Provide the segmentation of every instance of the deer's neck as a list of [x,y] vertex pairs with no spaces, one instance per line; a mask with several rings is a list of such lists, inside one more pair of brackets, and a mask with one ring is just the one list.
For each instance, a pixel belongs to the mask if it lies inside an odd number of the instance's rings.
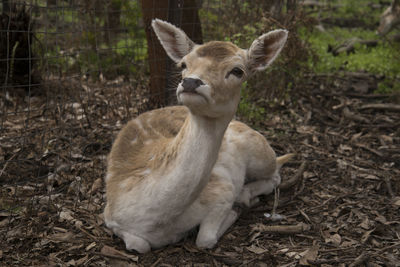
[[[163,201],[168,201],[170,206],[175,208],[178,211],[192,203],[197,197],[208,181],[213,167],[217,159],[222,140],[226,129],[232,117],[213,119],[195,115],[189,112],[185,122],[178,134],[167,149],[175,151],[174,161],[169,163],[166,169],[166,175],[163,179],[164,192]],[[168,154],[172,153],[169,150]]]

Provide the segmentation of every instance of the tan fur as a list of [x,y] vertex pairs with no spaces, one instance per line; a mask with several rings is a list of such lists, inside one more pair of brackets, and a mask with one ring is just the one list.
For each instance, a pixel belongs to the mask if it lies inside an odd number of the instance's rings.
[[[170,142],[177,135],[184,124],[189,111],[185,106],[174,106],[151,111],[141,115],[134,120],[129,122],[125,128],[118,135],[108,159],[108,168],[110,172],[114,173],[114,179],[107,183],[107,191],[109,203],[109,209],[113,209],[112,196],[118,195],[121,191],[120,184],[124,181],[126,181],[123,192],[131,191],[136,184],[147,177],[140,174],[148,168],[152,171],[162,167],[164,168],[170,164],[176,156],[177,146],[171,146]],[[265,137],[242,122],[236,121],[232,121],[228,127],[228,131],[232,132],[231,137],[224,136],[219,153],[224,153],[230,142],[234,142],[241,155],[249,159],[248,181],[253,181],[252,177],[263,175],[267,177],[272,175],[276,168],[276,162],[282,165],[291,159],[294,154],[289,154],[276,159],[275,153],[265,138]],[[211,175],[209,183],[203,191],[200,197],[201,202],[205,204],[213,202],[215,197],[220,194],[231,189],[230,185],[223,184],[216,175]],[[252,169],[259,169],[251,166],[258,163],[265,166],[261,174],[257,173],[252,173]],[[144,135],[153,142],[146,146],[142,135]],[[142,130],[137,125],[139,120],[143,128]],[[131,141],[137,139],[133,145]]]
[[206,43],[197,49],[196,52],[199,57],[206,57],[210,58],[216,62],[219,62],[228,59],[228,60],[238,52],[239,48],[231,43],[230,43],[218,41],[213,41]]
[[[108,169],[106,179],[106,191],[107,203],[104,213],[106,225],[125,241],[126,247],[142,253],[149,251],[153,247],[159,247],[178,241],[184,233],[196,226],[201,226],[195,243],[200,247],[213,247],[218,239],[236,219],[238,215],[231,207],[236,200],[247,205],[261,194],[269,194],[280,182],[275,153],[263,136],[242,123],[232,120],[240,99],[241,85],[252,71],[263,69],[271,63],[283,47],[287,37],[287,32],[283,30],[273,31],[262,36],[253,42],[250,51],[242,49],[229,42],[210,42],[203,45],[195,45],[181,30],[166,22],[155,20],[152,25],[161,43],[170,57],[179,65],[186,65],[182,72],[183,81],[177,87],[177,98],[184,106],[169,107],[144,113],[128,123],[117,136],[108,159]],[[239,69],[244,72],[239,75],[230,75],[233,69]]]
[[182,106],[165,108],[145,113],[129,123],[122,129],[114,143],[113,148],[108,158],[108,171],[113,174],[113,179],[110,179],[107,184],[107,192],[109,203],[109,209],[113,209],[113,196],[118,196],[121,191],[120,184],[125,181],[123,191],[128,192],[138,183],[147,177],[141,174],[147,169],[151,171],[160,168],[165,168],[175,158],[179,143],[171,144],[171,140],[177,135],[185,121],[188,112],[186,108]]

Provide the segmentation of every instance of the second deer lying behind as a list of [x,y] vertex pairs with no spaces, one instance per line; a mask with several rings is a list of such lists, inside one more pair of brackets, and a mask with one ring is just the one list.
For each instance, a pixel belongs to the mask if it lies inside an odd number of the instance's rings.
[[377,32],[378,34],[383,36],[387,34],[394,28],[398,25],[400,24],[400,0],[393,0],[390,6],[385,10],[381,16],[380,21],[380,23]]
[[196,244],[200,247],[212,248],[221,235],[234,223],[238,215],[232,208],[235,200],[249,205],[255,202],[259,194],[268,194],[280,183],[279,168],[289,157],[286,156],[276,159],[275,153],[263,136],[242,123],[235,121],[231,122],[239,102],[241,85],[252,73],[265,69],[279,54],[287,39],[287,30],[276,30],[263,35],[256,39],[248,50],[241,49],[229,42],[211,42],[201,45],[194,44],[181,30],[166,22],[154,19],[152,26],[167,53],[182,69],[182,80],[177,89],[177,98],[184,106],[172,107],[150,111],[129,122],[118,135],[108,159],[108,169],[106,179],[107,203],[104,214],[106,225],[125,241],[126,248],[142,253],[178,241],[190,230],[200,224]]

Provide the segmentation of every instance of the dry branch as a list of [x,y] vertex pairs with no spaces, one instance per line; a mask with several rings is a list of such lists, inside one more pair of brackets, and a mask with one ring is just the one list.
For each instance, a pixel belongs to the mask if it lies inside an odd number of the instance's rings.
[[366,118],[358,114],[356,114],[352,112],[346,107],[343,109],[343,113],[344,117],[345,117],[352,120],[367,123],[368,123],[371,121]]
[[306,166],[306,162],[304,161],[303,161],[298,171],[293,177],[288,180],[281,183],[278,188],[284,191],[289,189],[298,182],[298,181],[302,176]]
[[131,260],[137,262],[138,260],[138,256],[125,253],[114,248],[106,245],[104,245],[99,254],[100,255],[112,258],[124,260]]
[[310,230],[310,226],[306,224],[302,223],[299,224],[295,225],[268,225],[258,224],[254,226],[253,227],[252,231],[256,231],[268,233],[292,234],[302,233],[302,232]]
[[362,148],[370,152],[371,152],[376,155],[380,157],[383,157],[384,155],[384,154],[375,149],[371,148],[364,144],[358,143],[356,143],[355,146]]
[[365,109],[369,109],[386,110],[399,112],[400,110],[400,105],[396,104],[384,103],[378,103],[374,104],[368,104],[364,105],[359,108],[361,110]]
[[350,265],[349,263],[349,267],[353,267],[358,266],[365,262],[369,257],[369,255],[364,252],[356,258]]

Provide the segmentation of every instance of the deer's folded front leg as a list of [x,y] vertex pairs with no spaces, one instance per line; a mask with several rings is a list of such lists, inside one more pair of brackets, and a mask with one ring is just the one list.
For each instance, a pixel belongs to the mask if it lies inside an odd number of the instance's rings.
[[250,207],[254,205],[259,202],[258,196],[263,195],[267,195],[273,192],[274,188],[278,186],[279,185],[281,180],[280,175],[276,173],[271,179],[265,180],[260,180],[249,183],[244,185],[242,190],[237,200],[235,201],[237,202],[244,205],[248,207]]
[[230,207],[217,207],[209,213],[204,219],[201,223],[198,235],[196,241],[196,246],[203,248],[212,248],[216,244],[218,240],[226,231],[238,218],[238,213]]
[[203,216],[200,222],[200,227],[196,241],[196,245],[203,248],[211,248],[216,244],[218,240],[235,221],[238,217],[238,213],[232,209],[235,199],[237,189],[227,176],[229,176],[229,172],[220,172],[221,175],[212,174],[210,181],[205,188],[198,199],[198,203],[200,203],[203,208]]

